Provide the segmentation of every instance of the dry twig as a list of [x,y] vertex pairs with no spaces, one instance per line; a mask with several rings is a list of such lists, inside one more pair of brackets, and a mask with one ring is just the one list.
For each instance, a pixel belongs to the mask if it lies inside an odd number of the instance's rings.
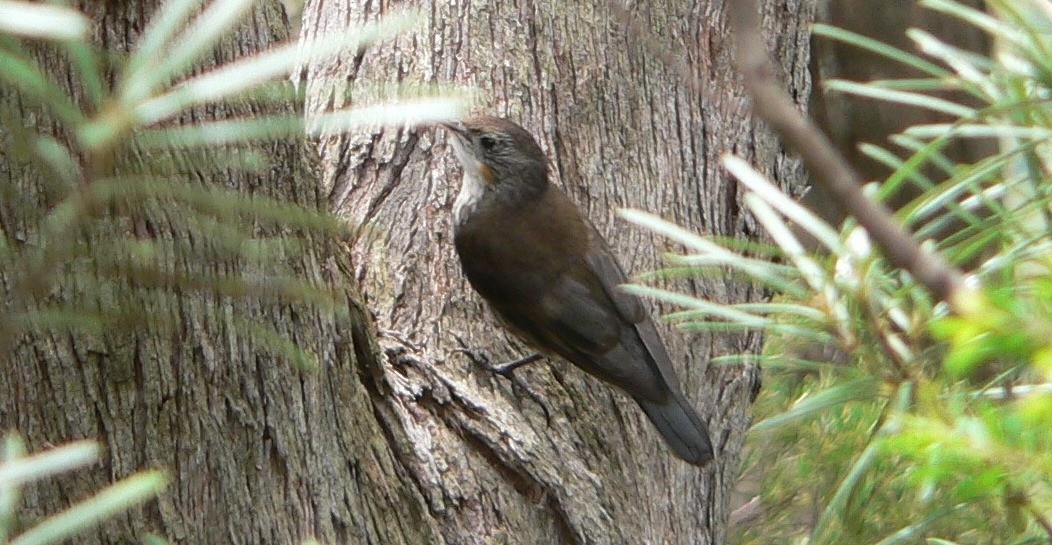
[[761,30],[758,0],[739,0],[727,3],[736,65],[743,78],[746,89],[752,98],[755,115],[773,128],[783,141],[799,153],[815,182],[826,189],[837,206],[858,221],[882,250],[892,265],[904,269],[938,298],[951,304],[964,288],[963,275],[936,254],[926,250],[895,221],[890,210],[864,195],[860,177],[836,151],[824,134],[797,109],[778,78],[776,69],[769,56]]

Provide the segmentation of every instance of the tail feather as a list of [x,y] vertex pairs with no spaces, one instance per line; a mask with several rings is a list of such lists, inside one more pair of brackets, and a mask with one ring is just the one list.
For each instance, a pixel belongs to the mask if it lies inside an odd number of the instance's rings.
[[714,458],[712,447],[706,424],[680,392],[674,392],[664,405],[640,399],[635,399],[674,454],[685,461],[695,465],[705,465]]

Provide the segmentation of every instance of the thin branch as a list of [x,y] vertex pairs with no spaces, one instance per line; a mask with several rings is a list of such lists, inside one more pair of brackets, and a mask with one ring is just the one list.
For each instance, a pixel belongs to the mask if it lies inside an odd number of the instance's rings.
[[860,177],[836,151],[822,132],[798,111],[779,80],[775,66],[770,59],[761,30],[758,0],[738,0],[727,3],[736,66],[743,77],[745,86],[754,103],[754,114],[772,127],[784,142],[792,146],[800,155],[815,181],[826,189],[837,206],[858,221],[882,250],[892,265],[906,270],[936,297],[951,304],[964,287],[963,275],[935,254],[925,250],[894,219],[891,211],[863,195]]
[[729,515],[728,522],[728,526],[732,528],[747,526],[765,514],[766,510],[759,495],[756,495],[749,501],[736,509]]
[[1030,506],[1031,514],[1034,516],[1035,520],[1042,528],[1052,541],[1052,524],[1045,515],[1032,504]]

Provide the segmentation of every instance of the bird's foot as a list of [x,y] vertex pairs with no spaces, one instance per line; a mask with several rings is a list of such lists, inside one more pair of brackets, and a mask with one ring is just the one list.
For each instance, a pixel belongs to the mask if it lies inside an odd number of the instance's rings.
[[514,373],[515,369],[544,358],[542,355],[536,353],[513,361],[498,365],[492,364],[486,356],[474,352],[468,349],[461,349],[457,352],[465,353],[472,362],[486,370],[499,375],[511,381],[513,390],[520,389],[541,408],[545,416],[547,425],[550,425],[551,416],[548,409],[541,396],[530,388],[525,381]]
[[544,357],[539,353],[535,353],[513,361],[498,365],[490,364],[488,361],[482,365],[492,372],[500,375],[512,380],[514,371],[520,367],[539,360]]

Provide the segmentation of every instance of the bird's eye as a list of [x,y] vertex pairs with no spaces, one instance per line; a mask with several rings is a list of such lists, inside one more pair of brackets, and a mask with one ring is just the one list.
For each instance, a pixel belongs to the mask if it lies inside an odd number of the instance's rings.
[[489,151],[493,150],[497,145],[497,140],[490,136],[482,136],[479,140],[480,144],[484,150]]

